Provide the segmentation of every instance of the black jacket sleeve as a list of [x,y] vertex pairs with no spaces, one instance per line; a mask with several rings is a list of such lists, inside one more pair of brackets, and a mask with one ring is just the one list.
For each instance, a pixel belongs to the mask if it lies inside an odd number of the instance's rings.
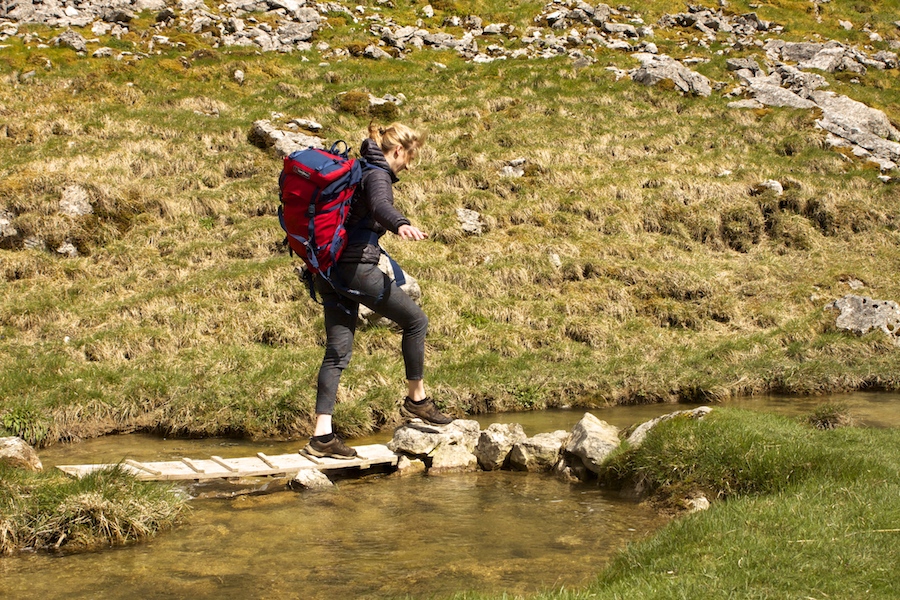
[[400,226],[412,224],[407,218],[394,207],[394,200],[392,188],[392,179],[390,173],[381,169],[373,168],[365,174],[362,184],[363,199],[374,222],[386,229],[396,234]]

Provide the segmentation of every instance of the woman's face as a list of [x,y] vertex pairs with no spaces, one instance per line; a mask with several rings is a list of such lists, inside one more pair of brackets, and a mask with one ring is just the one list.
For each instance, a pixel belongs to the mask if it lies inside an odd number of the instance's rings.
[[398,145],[390,150],[386,155],[386,159],[393,172],[397,174],[408,168],[411,161],[415,158],[416,150],[414,149],[408,150],[401,145]]

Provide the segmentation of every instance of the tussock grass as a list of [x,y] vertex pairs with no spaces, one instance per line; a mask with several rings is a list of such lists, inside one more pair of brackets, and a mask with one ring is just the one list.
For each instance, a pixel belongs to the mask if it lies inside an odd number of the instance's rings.
[[[429,319],[428,379],[447,407],[459,413],[605,402],[674,400],[768,392],[819,393],[867,386],[898,387],[897,352],[875,333],[860,339],[837,332],[823,304],[850,291],[848,280],[864,281],[866,294],[896,300],[897,187],[880,183],[866,164],[828,149],[809,112],[783,109],[733,111],[716,94],[704,100],[615,79],[605,66],[634,66],[623,54],[600,49],[596,66],[575,70],[566,58],[473,65],[448,52],[421,51],[391,63],[352,58],[318,67],[319,56],[260,55],[244,48],[208,50],[203,39],[185,33],[175,37],[189,46],[132,62],[79,59],[66,48],[25,48],[13,37],[3,59],[15,73],[37,68],[27,84],[8,74],[0,92],[0,202],[19,233],[0,250],[0,390],[7,430],[39,444],[139,428],[181,434],[306,435],[309,431],[315,376],[323,345],[321,311],[304,296],[276,220],[278,160],[246,140],[253,119],[307,117],[324,123],[323,137],[358,143],[372,115],[340,107],[353,94],[405,94],[397,118],[429,132],[429,147],[397,188],[397,205],[432,236],[418,245],[386,239],[387,248],[422,285]],[[377,329],[359,331],[355,359],[344,375],[339,424],[350,436],[392,422],[403,381],[396,334]],[[849,42],[858,32],[840,32],[831,18],[853,9],[841,1],[819,6],[823,25],[795,1],[752,9],[787,26],[786,40],[824,29]],[[891,77],[873,72],[859,86],[828,76],[833,88],[898,116]],[[434,9],[441,14],[474,14],[527,29],[539,5],[450,4]],[[73,218],[58,214],[60,194],[71,184],[86,190],[94,214]],[[369,40],[357,26],[336,20],[318,38],[333,44]],[[476,238],[461,231],[456,208],[481,212],[486,231]],[[693,32],[656,29],[660,50],[683,58],[679,44]],[[660,0],[639,7],[647,23],[685,7]],[[733,81],[714,45],[703,71],[717,81]],[[508,160],[527,159],[524,178],[501,178],[498,173]],[[398,23],[415,23],[415,6],[383,7]],[[758,182],[779,179],[786,194],[759,193]],[[81,256],[64,259],[55,248],[72,242]],[[24,248],[31,237],[43,238],[46,250]],[[126,51],[135,40],[102,40]],[[737,0],[727,10],[740,14],[752,8]],[[243,86],[232,79],[238,67],[246,73]],[[20,414],[34,415],[35,428],[25,426]],[[879,8],[865,17],[874,24],[883,14]]]
[[93,473],[79,480],[71,479],[59,473],[31,473],[0,466],[0,554],[10,554],[22,550],[81,550],[131,542],[147,538],[178,523],[186,508],[186,500],[170,487],[152,483],[141,483],[118,468]]

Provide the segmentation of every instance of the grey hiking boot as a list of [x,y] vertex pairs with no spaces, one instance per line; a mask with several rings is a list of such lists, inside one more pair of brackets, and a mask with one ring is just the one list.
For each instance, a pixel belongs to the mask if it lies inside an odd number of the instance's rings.
[[358,455],[356,450],[345,445],[343,441],[336,435],[330,442],[321,442],[312,437],[309,443],[299,453],[308,456],[323,458],[332,458],[346,460],[355,459]]
[[422,402],[418,403],[414,402],[410,397],[406,397],[400,412],[406,417],[412,419],[417,418],[434,425],[445,425],[450,423],[455,419],[440,412],[434,403],[430,398],[425,398]]

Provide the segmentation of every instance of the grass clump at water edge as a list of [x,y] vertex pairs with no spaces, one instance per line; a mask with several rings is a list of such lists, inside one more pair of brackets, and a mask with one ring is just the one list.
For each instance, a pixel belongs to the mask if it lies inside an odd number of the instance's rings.
[[0,554],[10,554],[23,550],[84,550],[145,539],[178,523],[187,507],[186,497],[177,493],[171,486],[139,481],[118,467],[94,472],[80,479],[72,479],[58,472],[29,472],[0,464]]

